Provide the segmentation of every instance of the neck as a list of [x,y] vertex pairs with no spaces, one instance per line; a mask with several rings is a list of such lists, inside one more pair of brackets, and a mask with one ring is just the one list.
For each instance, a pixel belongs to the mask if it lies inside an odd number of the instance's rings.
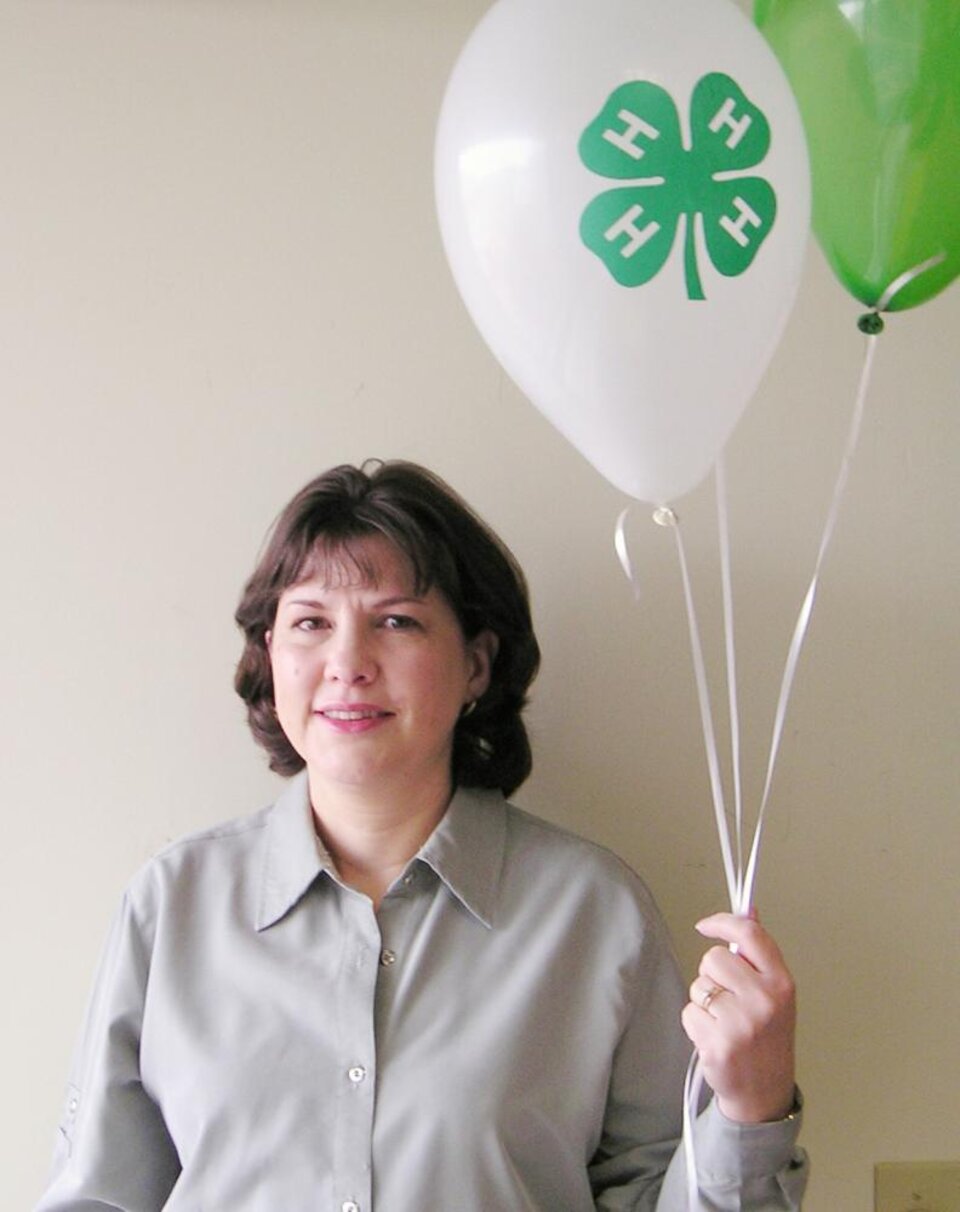
[[343,882],[369,896],[377,908],[386,891],[434,830],[446,811],[451,795],[450,783],[445,780],[442,787],[420,788],[415,795],[396,791],[371,797],[368,792],[316,787],[310,780],[310,796],[317,831]]

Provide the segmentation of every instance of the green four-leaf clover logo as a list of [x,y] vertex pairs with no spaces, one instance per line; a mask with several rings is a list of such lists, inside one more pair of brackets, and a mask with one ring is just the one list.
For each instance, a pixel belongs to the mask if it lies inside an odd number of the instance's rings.
[[632,287],[647,283],[661,270],[671,251],[681,215],[686,215],[684,259],[687,296],[693,300],[705,299],[696,257],[695,216],[701,214],[707,255],[717,270],[725,276],[738,276],[748,268],[774,224],[777,195],[765,179],[743,174],[764,160],[771,142],[768,120],[727,74],[710,73],[699,80],[692,94],[690,116],[691,148],[684,148],[677,108],[665,89],[648,81],[634,81],[614,89],[597,118],[584,130],[579,143],[579,156],[588,169],[602,176],[631,183],[602,193],[587,206],[581,218],[580,235],[586,246],[599,256],[618,283]]

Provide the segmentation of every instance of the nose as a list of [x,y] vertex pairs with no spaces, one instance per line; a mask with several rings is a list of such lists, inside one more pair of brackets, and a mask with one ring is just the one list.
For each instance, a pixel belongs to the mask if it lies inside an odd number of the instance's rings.
[[349,624],[337,628],[325,646],[325,675],[327,680],[344,685],[362,685],[371,683],[376,675],[376,662],[371,645],[362,628]]

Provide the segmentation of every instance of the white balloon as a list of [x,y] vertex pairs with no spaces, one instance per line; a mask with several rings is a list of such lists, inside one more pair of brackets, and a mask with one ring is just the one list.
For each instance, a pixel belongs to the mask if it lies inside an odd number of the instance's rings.
[[[750,399],[780,338],[796,293],[809,229],[809,172],[801,121],[785,76],[761,35],[730,0],[498,0],[477,27],[455,65],[441,109],[436,146],[436,195],[442,238],[457,286],[480,332],[520,388],[609,481],[636,498],[664,505],[695,486],[708,472]],[[736,160],[761,129],[767,118],[770,146],[754,166]],[[689,245],[683,216],[671,238],[672,215],[685,200],[700,212]],[[624,286],[613,276],[646,264],[647,282]],[[621,188],[590,212],[591,247],[580,221],[595,197]],[[684,195],[678,184],[681,164],[700,182]],[[710,173],[701,166],[708,142],[719,158]],[[620,170],[636,174],[619,180],[604,174],[615,161]],[[770,186],[775,196],[775,217],[762,211]],[[637,80],[649,82],[638,90],[614,91]],[[588,126],[590,154],[577,150]],[[720,272],[726,246],[733,260]],[[759,177],[768,187],[742,185]]]

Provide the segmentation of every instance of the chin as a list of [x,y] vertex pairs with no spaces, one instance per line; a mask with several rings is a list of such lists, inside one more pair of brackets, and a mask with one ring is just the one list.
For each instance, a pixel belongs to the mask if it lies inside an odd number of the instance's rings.
[[311,781],[318,786],[325,785],[332,787],[340,786],[346,788],[361,789],[367,786],[372,790],[384,781],[382,772],[378,766],[367,763],[349,762],[311,762],[307,758],[307,765]]

